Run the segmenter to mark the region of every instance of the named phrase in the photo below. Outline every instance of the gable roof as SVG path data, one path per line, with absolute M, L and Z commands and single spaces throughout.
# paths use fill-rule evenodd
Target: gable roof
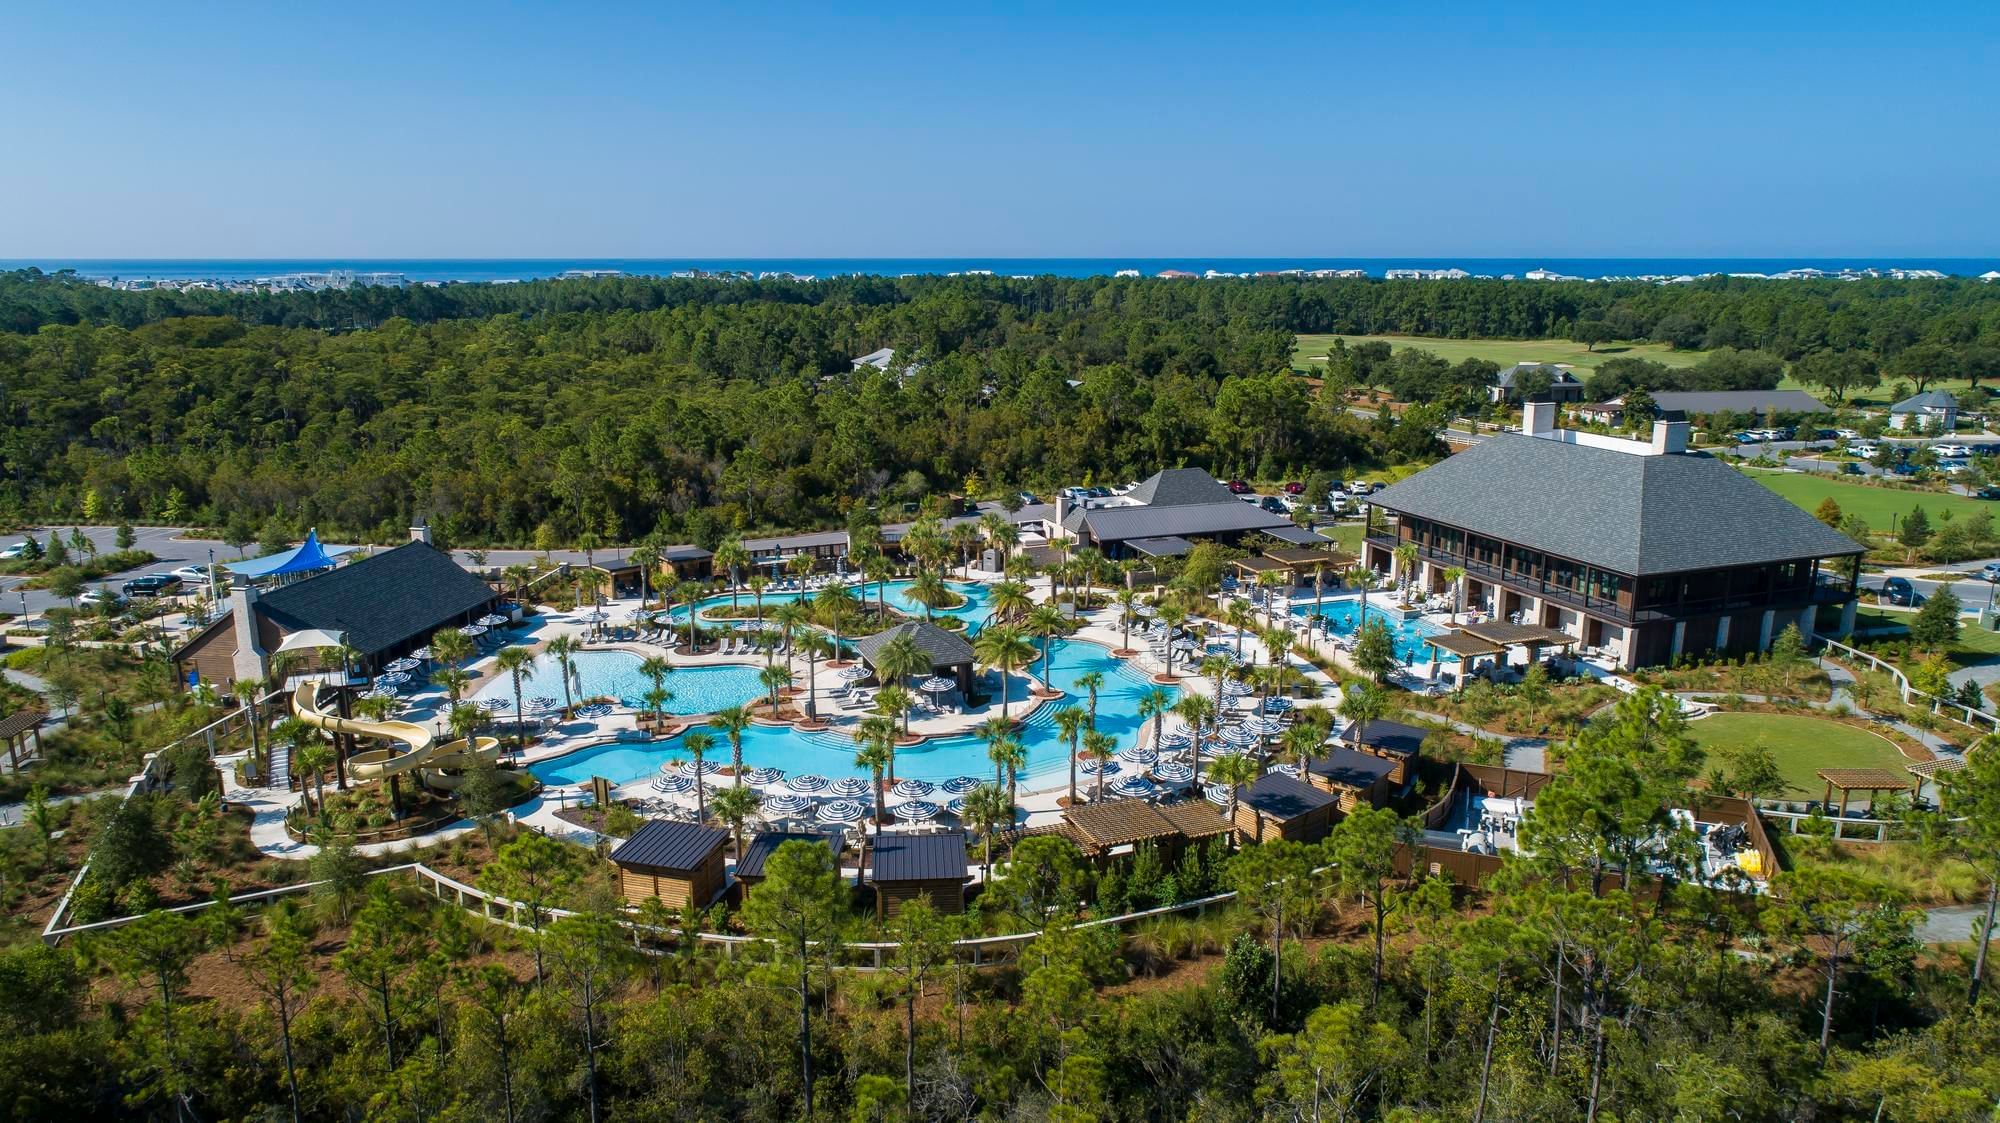
M 1086 528 L 1095 538 L 1105 541 L 1126 541 L 1139 538 L 1187 537 L 1278 528 L 1293 529 L 1289 519 L 1240 500 L 1202 471 L 1184 468 L 1175 472 L 1194 471 L 1216 490 L 1208 493 L 1197 481 L 1183 476 L 1161 484 L 1162 472 L 1127 494 L 1127 500 L 1138 496 L 1150 487 L 1156 494 L 1164 488 L 1170 498 L 1168 502 L 1073 508 L 1063 519 L 1064 528 L 1073 533 Z M 1210 498 L 1192 498 L 1205 492 Z
M 967 875 L 966 835 L 962 830 L 923 834 L 889 832 L 878 836 L 870 848 L 873 858 L 873 877 L 877 882 L 963 880 Z
M 1642 455 L 1504 432 L 1470 447 L 1374 495 L 1369 501 L 1388 510 L 1436 521 L 1625 575 L 1638 576 L 1864 553 L 1864 548 L 1730 465 L 1704 455 Z
M 973 647 L 963 636 L 926 621 L 906 621 L 882 632 L 852 641 L 856 650 L 872 667 L 881 649 L 897 638 L 906 636 L 914 641 L 919 649 L 931 656 L 933 668 L 952 667 L 975 662 Z
M 1297 779 L 1279 772 L 1267 772 L 1251 785 L 1238 789 L 1239 802 L 1254 809 L 1258 814 L 1281 821 L 1287 821 L 1337 802 L 1338 796 L 1313 787 Z
M 1338 748 L 1308 762 L 1306 769 L 1310 774 L 1323 777 L 1332 784 L 1357 789 L 1367 789 L 1388 778 L 1396 765 L 1395 761 L 1380 756 L 1350 748 Z
M 1718 391 L 1655 392 L 1650 395 L 1659 411 L 1678 411 L 1691 415 L 1711 414 L 1721 412 L 1752 413 L 1776 412 L 1781 413 L 1825 413 L 1830 411 L 1821 401 L 1805 391 L 1795 390 L 1728 390 Z
M 738 858 L 735 868 L 735 874 L 739 879 L 749 877 L 761 877 L 766 863 L 772 854 L 785 842 L 794 841 L 829 844 L 829 839 L 826 834 L 811 832 L 759 831 L 745 845 L 743 854 Z
M 1580 385 L 1580 381 L 1571 370 L 1553 363 L 1519 363 L 1505 368 L 1496 373 L 1494 384 L 1500 387 L 1512 389 L 1519 374 L 1532 371 L 1545 371 L 1551 378 L 1554 385 Z
M 486 583 L 466 571 L 446 554 L 421 541 L 412 541 L 362 560 L 261 594 L 254 609 L 289 633 L 313 628 L 345 634 L 348 644 L 366 656 L 429 633 L 467 614 L 493 603 L 498 597 Z
M 1365 722 L 1365 732 L 1359 739 L 1355 736 L 1356 724 L 1351 722 L 1337 738 L 1344 744 L 1407 758 L 1416 756 L 1429 731 L 1421 727 L 1389 719 L 1378 719 Z
M 610 861 L 622 865 L 636 865 L 659 869 L 692 871 L 722 847 L 730 835 L 722 829 L 689 823 L 652 819 L 610 853 Z
M 1941 390 L 1930 390 L 1910 397 L 1890 407 L 1890 413 L 1911 412 L 1927 409 L 1955 409 L 1958 401 L 1950 394 Z

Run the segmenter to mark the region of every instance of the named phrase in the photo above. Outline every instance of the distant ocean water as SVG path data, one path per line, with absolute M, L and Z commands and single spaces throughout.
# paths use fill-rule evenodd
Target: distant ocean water
M 1240 274 L 1282 270 L 1360 269 L 1375 277 L 1391 269 L 1460 269 L 1481 276 L 1519 276 L 1536 269 L 1585 278 L 1721 273 L 1771 274 L 1801 267 L 1836 272 L 1845 269 L 1929 269 L 1960 276 L 1976 276 L 2000 267 L 2000 258 L 1576 258 L 1202 258 L 961 258 L 393 259 L 90 259 L 0 260 L 0 270 L 34 266 L 47 271 L 72 269 L 89 278 L 240 281 L 291 274 L 342 270 L 401 274 L 410 281 L 496 282 L 553 277 L 572 270 L 613 270 L 627 274 L 664 276 L 680 271 L 783 273 L 820 278 L 857 273 L 887 276 L 988 271 L 1001 276 L 1108 276 L 1127 269 L 1149 276 L 1168 270 Z

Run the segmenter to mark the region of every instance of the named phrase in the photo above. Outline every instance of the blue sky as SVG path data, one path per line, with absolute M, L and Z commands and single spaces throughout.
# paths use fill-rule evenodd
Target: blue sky
M 0 82 L 0 142 L 13 165 L 0 175 L 0 257 L 1527 255 L 1985 255 L 2000 251 L 2000 108 L 1991 65 L 2000 54 L 2000 5 L 1779 4 L 1024 5 L 528 5 L 379 4 L 105 5 L 83 2 L 12 9 Z

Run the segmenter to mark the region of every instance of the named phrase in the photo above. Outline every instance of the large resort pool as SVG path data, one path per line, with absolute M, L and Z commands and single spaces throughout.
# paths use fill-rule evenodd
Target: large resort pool
M 1398 660 L 1406 664 L 1427 664 L 1435 658 L 1438 662 L 1456 663 L 1457 656 L 1433 648 L 1426 640 L 1443 629 L 1421 618 L 1401 619 L 1371 603 L 1368 619 L 1388 624 Z M 1294 600 L 1291 607 L 1292 614 L 1305 618 L 1318 614 L 1324 616 L 1333 634 L 1352 637 L 1360 628 L 1360 604 L 1358 596 L 1346 596 L 1327 600 L 1316 610 L 1311 599 Z
M 932 617 L 949 617 L 964 621 L 968 633 L 975 633 L 991 615 L 992 592 L 990 586 L 974 582 L 948 581 L 946 587 L 963 600 L 956 606 L 931 610 Z M 914 619 L 924 619 L 926 607 L 910 598 L 911 580 L 859 583 L 848 587 L 857 601 L 864 600 L 872 606 L 879 597 L 886 606 Z M 767 614 L 774 606 L 814 597 L 820 590 L 767 591 L 761 602 Z M 732 597 L 726 593 L 696 602 L 696 608 L 703 613 L 732 604 Z M 662 618 L 684 622 L 687 618 L 687 605 L 676 605 L 667 611 Z M 733 601 L 740 608 L 752 608 L 759 602 L 747 592 L 739 592 Z
M 670 713 L 682 715 L 706 714 L 747 703 L 766 694 L 759 680 L 760 666 L 724 664 L 675 668 L 663 683 L 674 696 L 663 709 Z M 642 657 L 627 651 L 582 651 L 571 658 L 575 674 L 568 697 L 579 703 L 587 698 L 613 697 L 622 705 L 635 710 L 647 708 L 645 699 L 653 684 L 641 671 Z M 544 697 L 561 700 L 564 696 L 562 670 L 555 660 L 543 654 L 530 675 L 524 677 L 521 692 L 524 698 Z M 515 695 L 511 678 L 503 675 L 480 689 L 474 701 L 499 698 L 511 705 Z

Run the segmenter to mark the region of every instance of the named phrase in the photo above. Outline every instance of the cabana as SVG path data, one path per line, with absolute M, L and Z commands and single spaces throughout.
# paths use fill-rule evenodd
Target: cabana
M 1363 723 L 1351 723 L 1336 737 L 1340 745 L 1391 761 L 1394 765 L 1390 777 L 1391 782 L 1397 785 L 1404 783 L 1409 766 L 1415 762 L 1430 731 L 1422 727 L 1390 719 L 1375 719 L 1365 723 L 1365 729 L 1357 734 L 1357 728 Z
M 1154 843 L 1168 857 L 1179 850 L 1185 840 L 1178 826 L 1150 803 L 1141 799 L 1120 799 L 1068 808 L 1062 813 L 1070 834 L 1089 857 L 1100 860 L 1134 852 L 1140 843 Z
M 1323 839 L 1330 831 L 1339 806 L 1339 797 L 1279 772 L 1268 772 L 1250 785 L 1238 789 L 1235 828 L 1251 841 L 1260 842 L 1273 838 L 1309 843 Z
M 1197 798 L 1153 805 L 1160 814 L 1172 824 L 1189 845 L 1199 845 L 1230 834 L 1233 828 L 1220 809 L 1204 799 Z
M 690 904 L 706 908 L 725 888 L 724 850 L 730 835 L 722 829 L 683 822 L 656 820 L 648 822 L 610 853 L 609 860 L 618 867 L 620 888 L 627 901 L 635 905 L 654 897 L 671 909 Z
M 957 914 L 964 910 L 964 887 L 967 880 L 967 840 L 963 830 L 921 834 L 892 832 L 876 835 L 870 847 L 879 919 L 892 919 L 905 903 L 927 895 L 938 913 Z
M 1291 567 L 1267 556 L 1260 555 L 1235 560 L 1232 565 L 1241 574 L 1253 582 L 1265 573 L 1291 573 Z
M 1441 652 L 1457 656 L 1460 662 L 1459 680 L 1461 684 L 1474 673 L 1478 659 L 1484 657 L 1503 656 L 1507 650 L 1506 646 L 1459 629 L 1454 629 L 1425 636 L 1422 640 L 1433 649 L 1432 678 L 1436 678 Z
M 907 621 L 879 633 L 851 641 L 856 652 L 873 670 L 882 649 L 899 637 L 910 638 L 931 660 L 930 674 L 954 678 L 962 696 L 970 696 L 975 655 L 971 644 L 962 636 L 931 623 L 922 621 Z
M 39 727 L 48 717 L 47 711 L 35 708 L 27 708 L 0 719 L 0 739 L 6 743 L 10 768 L 18 773 L 20 766 L 19 753 L 25 740 L 32 735 L 36 756 L 41 752 L 42 745 L 39 734 Z
M 795 841 L 826 844 L 833 853 L 838 854 L 838 844 L 835 837 L 822 832 L 778 831 L 758 831 L 745 845 L 743 854 L 738 857 L 734 870 L 735 880 L 743 886 L 745 894 L 764 879 L 764 868 L 771 855 L 786 842 Z
M 1864 791 L 1869 794 L 1871 807 L 1878 793 L 1911 791 L 1914 786 L 1898 772 L 1877 768 L 1827 768 L 1818 770 L 1817 775 L 1826 785 L 1823 803 L 1830 807 L 1833 801 L 1833 794 L 1836 789 L 1840 791 L 1839 814 L 1844 819 L 1848 813 L 1851 791 Z
M 1302 778 L 1315 787 L 1337 794 L 1341 813 L 1350 813 L 1363 803 L 1371 807 L 1381 807 L 1386 803 L 1397 785 L 1393 776 L 1403 768 L 1401 763 L 1384 756 L 1351 748 L 1334 748 L 1325 755 L 1308 761 L 1302 771 Z

